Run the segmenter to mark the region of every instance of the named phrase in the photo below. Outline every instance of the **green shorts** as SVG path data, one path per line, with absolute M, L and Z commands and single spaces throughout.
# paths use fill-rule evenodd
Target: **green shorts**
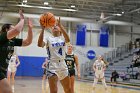
M 71 76 L 75 76 L 75 69 L 70 69 L 69 70 L 68 69 L 69 73 L 70 78 Z

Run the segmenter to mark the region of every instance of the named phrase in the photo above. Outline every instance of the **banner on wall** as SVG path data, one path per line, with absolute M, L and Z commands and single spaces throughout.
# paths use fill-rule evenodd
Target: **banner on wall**
M 100 28 L 99 39 L 99 46 L 104 47 L 108 47 L 109 45 L 109 27 L 107 26 L 103 26 Z
M 42 65 L 45 60 L 45 57 L 38 57 L 24 56 L 18 56 L 20 61 L 20 64 L 18 68 L 17 69 L 16 76 L 28 76 L 39 77 L 43 75 L 43 72 Z
M 86 25 L 77 25 L 77 29 L 76 33 L 77 31 L 76 36 L 76 45 L 85 46 L 86 42 Z
M 93 60 L 96 56 L 95 52 L 93 50 L 89 50 L 87 53 L 87 57 L 89 60 Z

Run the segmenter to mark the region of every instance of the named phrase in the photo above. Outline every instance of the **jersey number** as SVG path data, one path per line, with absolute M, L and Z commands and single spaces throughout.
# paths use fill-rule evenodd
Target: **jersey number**
M 98 67 L 98 70 L 101 70 L 101 67 Z
M 62 55 L 62 49 L 61 47 L 58 51 L 59 54 Z

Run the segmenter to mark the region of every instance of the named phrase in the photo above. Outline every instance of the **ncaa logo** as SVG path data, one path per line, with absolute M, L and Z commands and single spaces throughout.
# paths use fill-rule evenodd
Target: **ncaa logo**
M 95 56 L 96 56 L 94 51 L 93 50 L 89 50 L 87 53 L 87 58 L 91 60 L 95 58 Z

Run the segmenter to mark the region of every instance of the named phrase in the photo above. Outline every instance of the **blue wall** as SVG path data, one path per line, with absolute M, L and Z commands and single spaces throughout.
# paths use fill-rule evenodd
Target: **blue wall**
M 43 74 L 42 64 L 45 60 L 45 57 L 37 57 L 23 56 L 19 56 L 20 64 L 18 68 L 17 69 L 16 76 L 42 76 Z

